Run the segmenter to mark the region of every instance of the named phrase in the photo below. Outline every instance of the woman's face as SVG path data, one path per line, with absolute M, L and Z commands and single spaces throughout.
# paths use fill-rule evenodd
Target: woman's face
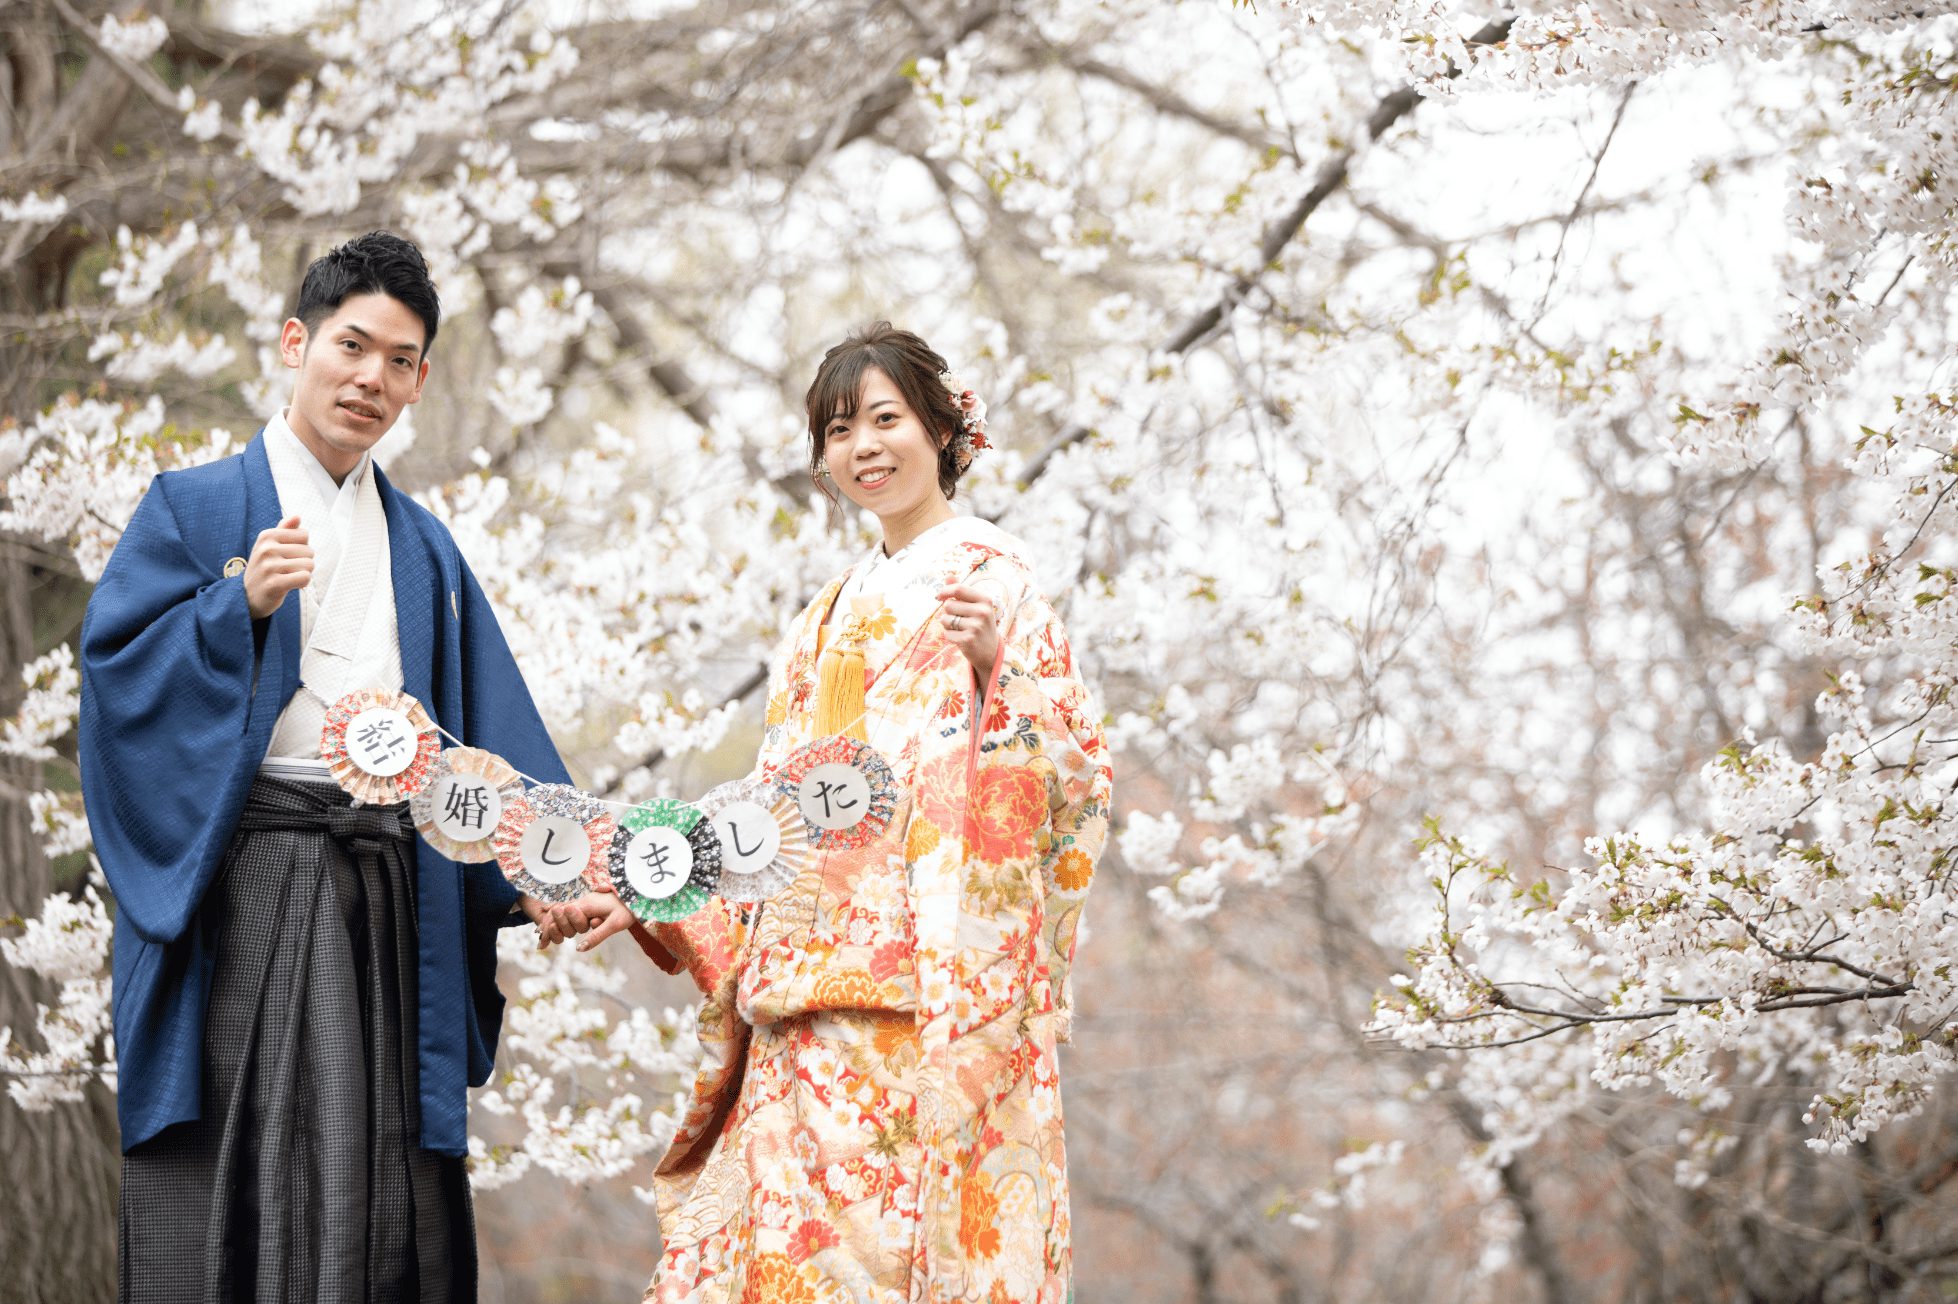
M 848 499 L 885 520 L 899 519 L 934 502 L 946 502 L 938 482 L 938 447 L 919 415 L 912 410 L 891 378 L 879 368 L 866 370 L 855 416 L 834 415 L 825 430 L 824 459 L 830 475 Z

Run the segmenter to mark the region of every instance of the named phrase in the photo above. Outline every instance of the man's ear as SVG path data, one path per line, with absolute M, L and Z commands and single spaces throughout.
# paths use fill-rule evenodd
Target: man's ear
M 429 360 L 424 356 L 419 364 L 418 373 L 415 389 L 406 401 L 410 404 L 418 403 L 428 376 L 430 368 Z
M 283 362 L 290 368 L 298 368 L 309 342 L 309 332 L 304 322 L 295 317 L 286 319 L 280 334 L 280 349 Z

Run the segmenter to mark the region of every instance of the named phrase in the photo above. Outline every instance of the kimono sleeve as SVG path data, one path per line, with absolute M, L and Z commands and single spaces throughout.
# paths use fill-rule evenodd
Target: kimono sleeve
M 1083 904 L 1107 836 L 1112 792 L 1112 771 L 1098 713 L 1080 678 L 1063 624 L 1043 598 L 1031 591 L 1022 599 L 1002 645 L 993 697 L 984 726 L 989 747 L 1032 753 L 1026 763 L 1045 778 L 1048 803 L 1047 839 L 1039 863 L 1044 900 L 1039 953 L 1047 969 L 1055 1013 L 1057 1040 L 1070 1039 L 1072 1001 L 1071 966 Z
M 217 870 L 237 816 L 216 797 L 234 788 L 254 698 L 259 658 L 242 576 L 225 577 L 193 557 L 171 505 L 164 476 L 152 483 L 117 545 L 86 607 L 81 643 L 80 771 L 85 804 L 97 851 L 122 915 L 141 939 L 162 945 L 182 936 Z

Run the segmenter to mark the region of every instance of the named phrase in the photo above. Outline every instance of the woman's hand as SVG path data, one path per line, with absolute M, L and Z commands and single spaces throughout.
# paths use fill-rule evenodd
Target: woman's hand
M 612 935 L 630 928 L 637 919 L 623 901 L 614 892 L 590 892 L 577 903 L 585 911 L 585 935 L 575 948 L 580 952 L 588 952 Z
M 538 927 L 540 949 L 584 935 L 576 950 L 587 952 L 613 934 L 627 929 L 637 920 L 628 907 L 607 885 L 590 891 L 570 902 L 551 904 L 526 896 L 521 898 L 522 908 Z
M 936 595 L 943 607 L 940 617 L 948 641 L 957 646 L 972 666 L 982 687 L 991 681 L 999 649 L 999 632 L 997 612 L 991 599 L 974 587 L 962 584 L 953 584 L 941 589 Z

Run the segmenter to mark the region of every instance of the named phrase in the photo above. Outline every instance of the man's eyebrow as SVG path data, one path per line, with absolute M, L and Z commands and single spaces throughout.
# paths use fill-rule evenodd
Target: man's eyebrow
M 350 322 L 341 323 L 342 329 L 357 335 L 363 339 L 372 342 L 376 339 L 374 335 L 356 323 Z M 421 351 L 421 345 L 413 342 L 402 342 L 391 346 L 391 351 L 407 352 L 419 355 Z

